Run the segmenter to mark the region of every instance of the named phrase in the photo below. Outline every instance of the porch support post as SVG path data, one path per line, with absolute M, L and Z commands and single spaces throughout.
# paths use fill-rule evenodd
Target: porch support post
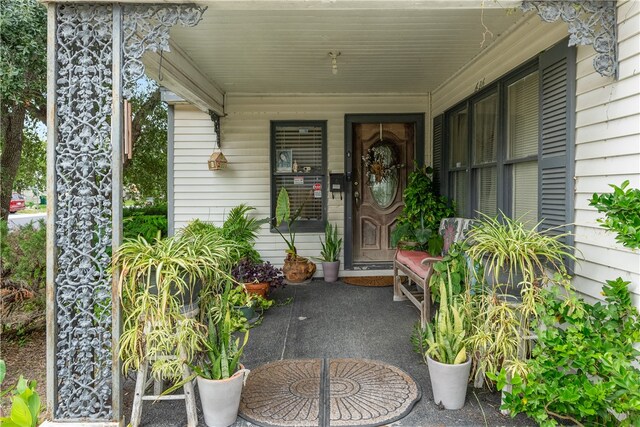
M 121 379 L 118 345 L 121 320 L 116 277 L 110 270 L 111 253 L 122 241 L 122 100 L 133 93 L 135 82 L 145 73 L 140 59 L 146 50 L 168 50 L 169 29 L 177 23 L 192 26 L 200 21 L 204 9 L 189 4 L 127 5 L 104 3 L 50 3 L 48 7 L 48 66 L 47 113 L 48 135 L 47 164 L 48 202 L 47 213 L 47 408 L 51 419 L 47 424 L 105 426 L 122 425 Z
M 600 0 L 552 1 L 544 0 L 542 1 L 523 1 L 520 8 L 525 12 L 535 10 L 544 22 L 554 22 L 560 19 L 569 24 L 569 46 L 580 45 L 592 45 L 597 53 L 593 61 L 594 68 L 600 75 L 617 78 L 618 69 L 617 50 L 617 37 L 616 0 Z

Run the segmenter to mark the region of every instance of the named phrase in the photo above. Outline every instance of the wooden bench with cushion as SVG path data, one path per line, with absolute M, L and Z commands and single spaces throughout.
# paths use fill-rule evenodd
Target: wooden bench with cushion
M 463 218 L 443 218 L 440 223 L 439 232 L 444 241 L 442 253 L 436 256 L 424 251 L 413 250 L 404 248 L 406 244 L 400 245 L 396 251 L 393 264 L 394 284 L 394 301 L 401 301 L 409 299 L 420 311 L 420 317 L 421 327 L 424 328 L 431 318 L 431 301 L 429 281 L 433 271 L 433 264 L 441 260 L 443 256 L 447 254 L 452 243 L 466 239 L 467 232 L 474 220 Z M 416 285 L 416 291 L 411 291 L 412 283 Z M 407 276 L 407 280 L 403 283 L 401 275 Z

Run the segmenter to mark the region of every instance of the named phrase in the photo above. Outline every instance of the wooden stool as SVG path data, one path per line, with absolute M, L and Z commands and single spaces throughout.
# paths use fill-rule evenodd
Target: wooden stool
M 185 400 L 188 427 L 197 427 L 198 421 L 193 380 L 186 381 L 191 375 L 191 371 L 185 363 L 183 366 L 183 378 L 186 382 L 183 386 L 183 394 L 172 394 L 162 396 L 163 388 L 163 383 L 161 379 L 147 378 L 149 370 L 149 359 L 145 358 L 142 362 L 137 375 L 131 418 L 130 423 L 133 427 L 139 427 L 141 419 L 143 402 L 147 400 L 157 401 L 168 400 Z M 195 308 L 189 305 L 189 311 L 184 311 L 185 316 L 189 318 L 195 317 L 198 313 L 198 309 L 196 304 Z M 152 381 L 154 382 L 153 394 L 144 394 Z M 147 331 L 153 326 L 149 324 L 145 328 Z M 185 358 L 185 352 L 181 350 L 181 357 Z M 176 356 L 165 356 L 173 358 Z

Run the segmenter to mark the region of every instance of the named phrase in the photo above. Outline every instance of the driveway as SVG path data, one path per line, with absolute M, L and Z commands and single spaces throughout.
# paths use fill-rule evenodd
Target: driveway
M 10 214 L 8 220 L 8 225 L 10 230 L 13 230 L 33 222 L 37 225 L 39 220 L 46 220 L 46 213 L 25 214 L 18 213 L 14 214 Z

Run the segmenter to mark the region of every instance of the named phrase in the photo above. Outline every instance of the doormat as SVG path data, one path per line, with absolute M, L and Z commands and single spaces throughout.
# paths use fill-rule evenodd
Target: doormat
M 393 276 L 366 276 L 362 277 L 346 277 L 342 278 L 342 281 L 347 284 L 352 285 L 370 287 L 385 287 L 393 285 Z
M 251 423 L 267 427 L 284 426 L 318 427 L 333 426 L 376 426 L 388 424 L 406 416 L 421 397 L 421 389 L 409 375 L 398 368 L 381 362 L 361 359 L 296 359 L 278 361 L 263 365 L 251 371 L 243 389 L 240 406 L 240 416 Z

